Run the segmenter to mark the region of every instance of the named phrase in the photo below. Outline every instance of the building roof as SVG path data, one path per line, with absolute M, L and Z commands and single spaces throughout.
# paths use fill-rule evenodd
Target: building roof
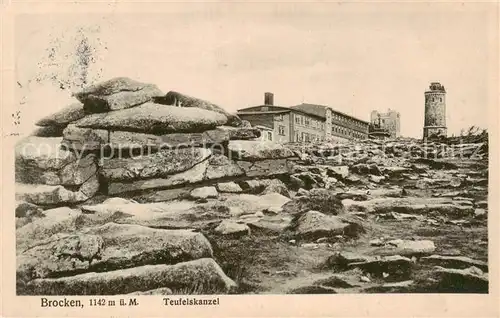
M 246 111 L 248 112 L 242 111 L 238 111 L 237 114 L 240 115 L 248 115 L 265 114 L 280 114 L 287 113 L 293 110 L 280 110 L 278 111 Z
M 326 119 L 325 111 L 327 107 L 331 109 L 333 113 L 339 114 L 364 123 L 369 124 L 369 122 L 360 119 L 342 112 L 335 110 L 330 107 L 329 106 L 316 104 L 303 103 L 295 106 L 291 106 L 291 108 L 295 109 L 299 109 L 303 111 Z
M 257 106 L 252 106 L 240 109 L 237 112 L 237 114 L 249 115 L 252 114 L 275 114 L 284 113 L 292 111 L 320 118 L 321 120 L 325 120 L 326 119 L 324 115 L 320 115 L 302 110 L 297 108 L 273 105 L 255 105 Z M 269 107 L 278 108 L 282 110 L 268 111 L 244 111 L 246 110 L 254 108 L 258 108 L 256 107 Z

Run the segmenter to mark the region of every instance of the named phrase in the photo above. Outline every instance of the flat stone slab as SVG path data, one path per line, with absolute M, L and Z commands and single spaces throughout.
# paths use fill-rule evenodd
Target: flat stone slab
M 313 240 L 324 237 L 330 237 L 338 235 L 356 236 L 359 235 L 357 226 L 344 221 L 341 217 L 326 215 L 317 211 L 308 211 L 299 217 L 294 223 L 291 228 L 295 235 L 300 238 Z
M 436 248 L 434 242 L 429 240 L 404 240 L 398 239 L 384 242 L 383 247 L 373 250 L 370 254 L 383 255 L 400 255 L 409 257 L 414 256 L 420 256 L 432 254 Z
M 189 294 L 228 294 L 236 288 L 236 283 L 226 276 L 217 263 L 210 257 L 171 265 L 147 265 L 126 269 L 98 273 L 94 272 L 59 278 L 36 279 L 28 283 L 22 294 L 31 295 L 116 295 L 162 288 L 170 288 L 174 293 Z
M 139 149 L 143 148 L 158 149 L 176 149 L 186 147 L 210 147 L 214 145 L 224 145 L 229 141 L 230 135 L 228 132 L 217 129 L 213 129 L 202 132 L 183 133 L 153 134 L 149 134 L 136 132 L 122 131 L 111 131 L 109 141 L 110 147 L 117 149 Z
M 56 112 L 41 119 L 36 122 L 36 125 L 44 127 L 45 126 L 66 127 L 69 123 L 73 122 L 82 118 L 86 115 L 84 109 L 83 104 L 78 102 L 69 105 Z
M 92 271 L 97 272 L 159 263 L 170 264 L 208 257 L 212 257 L 212 249 L 210 244 L 203 234 L 185 230 L 171 230 L 155 229 L 138 225 L 130 225 L 111 223 L 73 233 L 58 234 L 43 241 L 38 241 L 36 245 L 17 256 L 17 278 L 25 280 L 58 276 Z
M 120 193 L 137 191 L 141 191 L 149 189 L 163 189 L 181 185 L 190 185 L 204 180 L 206 171 L 209 164 L 208 160 L 204 160 L 191 168 L 182 172 L 161 178 L 157 178 L 131 181 L 113 181 L 108 184 L 108 194 L 113 195 Z
M 163 93 L 156 85 L 143 83 L 131 79 L 126 77 L 118 77 L 89 86 L 78 92 L 72 95 L 84 104 L 85 112 L 96 113 L 119 110 L 137 106 L 144 103 L 151 101 L 153 97 L 162 95 Z
M 127 158 L 115 158 L 102 160 L 102 170 L 101 175 L 108 180 L 114 181 L 118 180 L 120 181 L 144 179 L 158 178 L 165 177 L 191 169 L 196 165 L 210 157 L 211 153 L 210 149 L 200 148 L 185 148 L 176 150 L 163 150 L 152 154 Z
M 229 119 L 228 120 L 227 124 L 231 126 L 240 126 L 242 122 L 240 118 L 236 114 L 231 114 L 226 111 L 221 107 L 210 102 L 197 98 L 193 97 L 174 91 L 169 91 L 165 96 L 153 98 L 155 103 L 170 105 L 174 105 L 184 107 L 191 107 L 203 109 L 220 113 Z
M 432 256 L 423 257 L 419 259 L 419 263 L 433 265 L 437 265 L 443 267 L 448 267 L 458 269 L 465 269 L 474 266 L 486 272 L 488 271 L 488 263 L 481 261 L 472 259 L 468 257 L 462 256 L 452 256 L 430 255 Z
M 181 133 L 201 132 L 213 129 L 227 122 L 227 118 L 222 114 L 204 109 L 169 106 L 151 103 L 146 103 L 139 106 L 106 113 L 93 114 L 79 120 L 75 124 L 77 127 L 130 131 L 154 134 Z

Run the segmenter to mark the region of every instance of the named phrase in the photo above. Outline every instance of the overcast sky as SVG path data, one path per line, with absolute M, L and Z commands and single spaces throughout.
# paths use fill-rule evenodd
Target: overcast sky
M 99 32 L 91 33 L 107 46 L 98 63 L 103 69 L 102 79 L 123 76 L 157 84 L 163 91 L 175 90 L 216 103 L 231 111 L 262 103 L 264 92 L 269 91 L 275 93 L 275 104 L 285 106 L 295 105 L 303 102 L 324 104 L 367 121 L 372 110 L 384 111 L 390 108 L 401 112 L 401 131 L 404 136 L 421 137 L 424 117 L 424 92 L 432 81 L 440 81 L 447 88 L 447 122 L 450 134 L 473 125 L 487 127 L 488 81 L 493 56 L 491 48 L 491 8 L 484 4 L 385 4 L 369 5 L 365 3 L 347 4 L 253 4 L 178 5 L 159 13 L 89 15 L 77 14 L 20 16 L 16 22 L 16 51 L 18 80 L 23 83 L 33 75 L 51 37 L 62 32 L 68 36 L 79 26 L 100 26 Z M 29 106 L 33 111 L 25 112 L 25 123 L 62 108 L 70 99 L 59 90 L 45 87 L 38 92 L 32 88 Z M 54 94 L 42 99 L 49 91 Z

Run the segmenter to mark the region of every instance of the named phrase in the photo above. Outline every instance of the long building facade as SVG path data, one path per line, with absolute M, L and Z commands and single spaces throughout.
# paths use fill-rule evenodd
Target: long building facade
M 326 105 L 304 104 L 288 107 L 274 105 L 274 95 L 271 93 L 265 93 L 264 104 L 240 109 L 237 113 L 240 118 L 248 121 L 255 127 L 261 127 L 262 135 L 264 140 L 270 140 L 283 143 L 294 142 L 313 142 L 326 140 L 331 141 L 342 141 L 368 138 L 368 131 L 369 123 L 346 114 L 336 111 Z

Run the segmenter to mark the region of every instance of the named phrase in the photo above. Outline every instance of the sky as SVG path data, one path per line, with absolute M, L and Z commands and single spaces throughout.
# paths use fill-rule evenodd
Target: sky
M 307 4 L 302 3 L 172 4 L 155 13 L 57 14 L 20 15 L 16 19 L 15 32 L 16 79 L 24 85 L 17 96 L 28 96 L 23 109 L 23 126 L 28 127 L 41 117 L 61 109 L 72 101 L 69 91 L 62 91 L 48 82 L 28 87 L 24 84 L 40 70 L 37 65 L 50 45 L 50 40 L 62 33 L 65 37 L 61 50 L 66 50 L 70 56 L 74 50 L 71 38 L 79 27 L 93 28 L 88 36 L 102 45 L 90 72 L 104 80 L 117 76 L 125 76 L 141 81 L 157 84 L 165 93 L 174 90 L 213 102 L 232 112 L 244 107 L 263 104 L 264 92 L 273 92 L 275 105 L 290 106 L 304 102 L 322 104 L 368 121 L 372 110 L 385 111 L 390 108 L 401 113 L 401 135 L 411 137 L 421 137 L 424 118 L 424 93 L 431 82 L 438 81 L 447 89 L 447 122 L 449 134 L 458 134 L 461 129 L 474 125 L 486 128 L 488 124 L 489 84 L 493 64 L 498 57 L 492 49 L 492 7 L 486 4 L 418 3 L 394 3 L 370 4 L 363 2 L 350 4 L 327 3 Z

